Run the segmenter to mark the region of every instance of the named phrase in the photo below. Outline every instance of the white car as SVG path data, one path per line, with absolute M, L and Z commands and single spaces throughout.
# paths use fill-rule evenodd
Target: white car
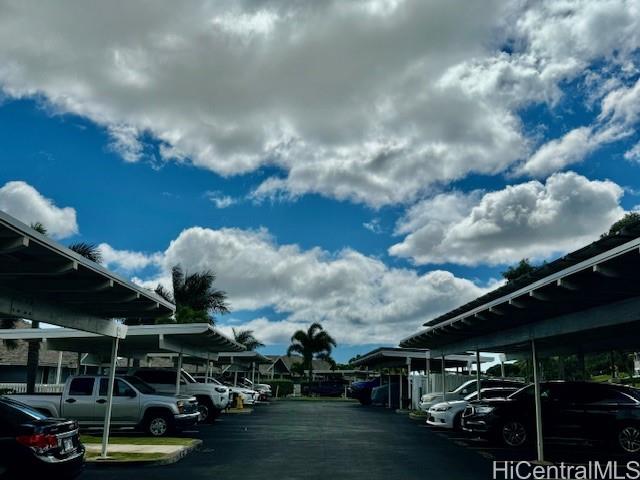
M 445 401 L 462 400 L 469 394 L 477 390 L 477 384 L 476 380 L 469 380 L 452 391 L 447 392 L 443 399 L 443 392 L 430 393 L 422 395 L 419 405 L 420 410 L 427 413 L 430 408 L 437 403 Z M 523 382 L 498 378 L 491 378 L 489 379 L 481 379 L 481 388 L 488 388 L 511 387 L 520 388 L 526 385 Z
M 268 384 L 253 383 L 252 381 L 245 377 L 242 381 L 245 387 L 250 389 L 255 390 L 260 393 L 265 395 L 266 397 L 270 397 L 272 394 L 272 390 L 270 385 Z
M 470 393 L 462 400 L 455 400 L 437 403 L 429 408 L 428 412 L 427 424 L 433 426 L 451 429 L 460 429 L 462 413 L 470 402 L 477 399 L 477 392 Z M 489 398 L 505 398 L 512 393 L 519 389 L 515 387 L 500 387 L 496 388 L 490 388 L 482 389 L 481 394 L 482 399 Z
M 246 388 L 243 386 L 235 386 L 225 383 L 220 382 L 219 380 L 213 377 L 208 377 L 208 382 L 205 381 L 207 377 L 198 375 L 194 377 L 198 383 L 206 383 L 218 385 L 228 388 L 230 393 L 233 394 L 234 393 L 241 396 L 244 405 L 253 405 L 257 401 L 259 397 L 259 393 L 254 390 Z

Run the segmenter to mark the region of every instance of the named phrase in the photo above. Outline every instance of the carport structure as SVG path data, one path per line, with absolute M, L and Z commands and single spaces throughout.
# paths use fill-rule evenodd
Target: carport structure
M 442 376 L 442 384 L 446 389 L 446 368 L 466 368 L 477 360 L 473 355 L 465 354 L 454 354 L 434 356 L 432 351 L 428 349 L 414 348 L 382 347 L 373 350 L 352 361 L 351 365 L 358 367 L 364 367 L 376 371 L 380 371 L 384 369 L 399 369 L 400 403 L 402 407 L 402 370 L 406 368 L 408 382 L 410 382 L 410 371 L 425 371 L 429 376 L 431 372 L 440 372 Z M 411 403 L 411 387 L 408 383 L 408 399 Z M 480 362 L 489 361 L 493 358 L 481 357 Z M 389 407 L 391 403 L 391 391 L 389 387 Z M 391 374 L 389 374 L 389 383 L 391 383 Z
M 238 372 L 247 372 L 251 369 L 251 379 L 252 383 L 255 383 L 255 379 L 256 365 L 265 364 L 270 364 L 273 362 L 268 358 L 256 351 L 250 351 L 236 352 L 230 351 L 228 352 L 222 352 L 218 354 L 217 363 L 221 365 L 228 365 L 234 373 L 234 386 L 237 385 L 237 376 Z
M 0 315 L 11 318 L 22 318 L 75 329 L 103 337 L 110 347 L 112 367 L 116 361 L 119 341 L 126 337 L 127 327 L 120 320 L 134 320 L 140 322 L 147 322 L 172 315 L 175 310 L 174 305 L 150 291 L 119 277 L 98 264 L 87 259 L 38 232 L 4 212 L 0 212 Z M 114 377 L 112 368 L 109 380 L 109 393 L 105 417 L 102 454 L 106 456 L 109 430 Z
M 565 354 L 604 351 L 612 349 L 638 349 L 640 329 L 640 284 L 636 281 L 640 262 L 640 226 L 625 230 L 617 235 L 605 237 L 546 265 L 529 275 L 515 280 L 492 292 L 424 324 L 427 328 L 403 340 L 401 346 L 429 348 L 442 354 L 473 350 L 511 353 L 528 351 L 532 358 L 535 389 L 537 457 L 539 461 L 544 461 L 544 454 L 538 364 L 538 354 Z

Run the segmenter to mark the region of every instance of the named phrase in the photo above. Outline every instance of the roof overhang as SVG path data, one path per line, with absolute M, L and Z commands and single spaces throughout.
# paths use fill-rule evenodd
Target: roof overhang
M 129 319 L 150 320 L 171 315 L 175 310 L 175 306 L 153 292 L 124 279 L 45 236 L 0 210 L 0 315 L 23 318 L 105 335 L 124 337 L 127 328 L 111 319 Z
M 612 348 L 635 348 L 633 340 L 636 333 L 640 333 L 640 288 L 637 283 L 637 272 L 640 267 L 640 237 L 605 249 L 609 240 L 605 239 L 549 264 L 552 273 L 515 289 L 501 289 L 425 324 L 427 328 L 401 341 L 401 346 L 430 348 L 439 353 L 448 353 L 479 349 L 484 351 L 515 352 L 530 348 L 530 340 L 536 340 L 538 350 L 559 353 L 574 353 L 578 351 L 600 351 Z M 566 259 L 579 254 L 584 258 L 570 262 Z M 557 268 L 567 262 L 571 264 L 565 268 Z
M 382 347 L 369 352 L 357 359 L 350 362 L 351 365 L 359 367 L 366 367 L 372 369 L 397 368 L 405 368 L 410 364 L 413 371 L 426 370 L 426 361 L 429 360 L 430 367 L 440 369 L 442 361 L 441 356 L 434 355 L 430 350 L 422 349 L 400 348 Z M 445 368 L 465 367 L 471 362 L 475 362 L 475 355 L 469 354 L 455 354 L 446 356 L 445 361 Z M 481 356 L 481 363 L 492 361 L 494 359 L 485 356 Z
M 129 327 L 125 338 L 120 341 L 119 348 L 119 356 L 136 358 L 152 353 L 180 353 L 204 359 L 216 355 L 220 352 L 242 352 L 244 347 L 221 333 L 207 323 L 196 323 L 192 324 L 170 324 L 135 326 Z M 47 329 L 25 329 L 0 331 L 0 339 L 12 339 L 16 340 L 41 339 L 46 340 L 47 348 L 51 350 L 84 353 L 89 353 L 99 356 L 109 356 L 112 343 L 109 338 L 89 332 L 81 332 L 64 328 L 49 328 Z

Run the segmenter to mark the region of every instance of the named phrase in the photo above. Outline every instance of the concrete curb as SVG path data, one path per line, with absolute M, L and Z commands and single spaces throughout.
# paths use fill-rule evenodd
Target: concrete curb
M 196 450 L 200 449 L 202 445 L 202 440 L 194 439 L 193 443 L 172 454 L 168 454 L 165 458 L 149 460 L 132 460 L 110 459 L 102 460 L 98 458 L 92 459 L 85 459 L 85 463 L 88 465 L 103 467 L 130 466 L 158 466 L 176 463 L 189 454 Z

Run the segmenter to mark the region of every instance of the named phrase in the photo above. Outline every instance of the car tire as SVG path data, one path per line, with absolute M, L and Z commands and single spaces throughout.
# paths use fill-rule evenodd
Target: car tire
M 144 430 L 150 435 L 154 437 L 161 437 L 166 436 L 173 431 L 173 418 L 168 413 L 159 411 L 157 412 L 152 412 L 147 415 L 144 426 Z
M 454 418 L 452 424 L 454 432 L 455 431 L 461 431 L 462 429 L 462 412 L 457 413 Z
M 529 439 L 528 431 L 524 423 L 518 420 L 510 420 L 503 423 L 498 432 L 499 438 L 504 445 L 510 448 L 518 448 L 523 446 L 528 443 Z
M 623 453 L 630 454 L 637 454 L 640 450 L 640 426 L 633 424 L 627 424 L 618 429 L 615 441 L 617 449 Z
M 196 398 L 198 402 L 198 409 L 200 413 L 200 423 L 212 423 L 217 416 L 217 410 L 214 406 L 209 398 L 205 396 L 197 396 Z

